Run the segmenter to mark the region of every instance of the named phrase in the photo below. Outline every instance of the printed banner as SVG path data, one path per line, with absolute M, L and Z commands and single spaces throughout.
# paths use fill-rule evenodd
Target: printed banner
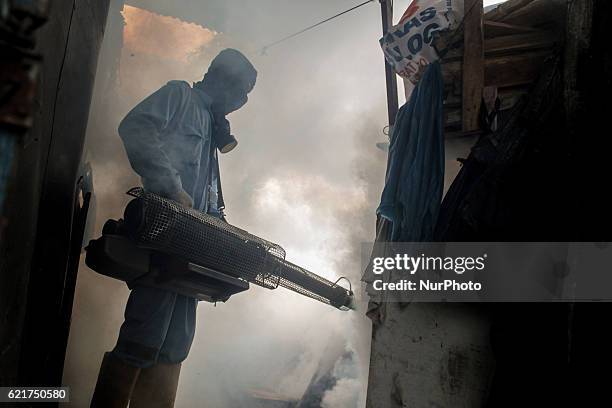
M 400 76 L 404 78 L 414 86 L 419 80 L 427 65 L 439 59 L 438 55 L 432 45 L 435 32 L 454 29 L 460 24 L 464 13 L 462 0 L 414 0 L 407 9 L 397 25 L 393 26 L 379 41 L 388 62 Z

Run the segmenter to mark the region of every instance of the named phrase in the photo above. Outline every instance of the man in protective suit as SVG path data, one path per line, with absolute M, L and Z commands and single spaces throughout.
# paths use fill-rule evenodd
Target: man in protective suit
M 247 58 L 235 49 L 224 49 L 212 62 L 202 81 L 190 85 L 183 81 L 171 81 L 137 105 L 122 121 L 118 129 L 132 167 L 141 177 L 145 189 L 206 213 L 223 218 L 223 202 L 220 185 L 217 151 L 225 153 L 233 149 L 238 142 L 231 134 L 226 115 L 247 103 L 247 94 L 254 88 L 257 72 Z M 132 407 L 173 407 L 181 364 L 187 357 L 195 331 L 197 299 L 153 287 L 135 286 L 131 291 L 126 307 L 125 316 L 115 348 L 104 356 L 91 405 L 97 408 Z

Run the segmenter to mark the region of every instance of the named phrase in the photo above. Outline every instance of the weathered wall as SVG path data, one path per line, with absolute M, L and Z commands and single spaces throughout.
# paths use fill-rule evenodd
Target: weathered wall
M 36 109 L 33 128 L 19 145 L 17 173 L 20 184 L 9 205 L 9 228 L 7 232 L 10 242 L 1 272 L 8 284 L 2 288 L 2 292 L 11 295 L 2 306 L 3 324 L 0 359 L 1 380 L 3 384 L 59 384 L 69 320 L 65 320 L 65 310 L 71 308 L 72 294 L 66 283 L 76 185 L 79 176 L 82 150 L 99 48 L 102 40 L 109 0 L 59 0 L 53 2 L 49 22 L 38 32 L 37 49 L 44 59 L 35 105 Z
M 382 307 L 382 322 L 374 331 L 367 407 L 475 407 L 487 404 L 494 407 L 517 406 L 601 406 L 610 404 L 609 379 L 601 370 L 610 366 L 612 330 L 608 323 L 611 308 L 608 303 L 544 304 L 489 304 L 490 318 L 459 305 L 409 305 L 401 310 L 396 303 Z M 504 179 L 494 178 L 491 183 L 497 189 L 482 187 L 480 196 L 468 189 L 473 199 L 460 211 L 474 217 L 470 225 L 461 221 L 459 211 L 450 222 L 444 240 L 589 241 L 609 242 L 611 238 L 609 199 L 605 197 L 610 180 L 609 160 L 611 139 L 603 136 L 611 113 L 610 104 L 601 102 L 609 97 L 612 81 L 612 53 L 607 34 L 612 18 L 612 3 L 606 0 L 570 0 L 565 49 L 542 66 L 543 79 L 550 74 L 550 81 L 539 81 L 516 124 L 508 130 L 506 142 L 522 147 L 520 155 L 500 144 L 495 145 L 515 165 L 507 165 L 495 158 L 489 163 L 468 158 L 467 164 L 504 167 Z M 494 381 L 488 391 L 488 375 L 495 359 Z M 458 186 L 458 200 L 466 197 L 466 191 Z M 484 210 L 493 214 L 488 221 Z
M 383 306 L 380 324 L 374 324 L 367 403 L 367 408 L 431 407 L 475 408 L 483 405 L 492 369 L 492 359 L 488 336 L 489 326 L 487 317 L 473 306 L 458 304 L 433 304 L 415 303 L 409 304 L 389 303 Z

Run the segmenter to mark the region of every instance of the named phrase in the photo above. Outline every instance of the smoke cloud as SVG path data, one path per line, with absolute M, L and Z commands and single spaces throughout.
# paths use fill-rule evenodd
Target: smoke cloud
M 97 201 L 94 235 L 98 236 L 106 218 L 120 218 L 129 198 L 123 193 L 141 182 L 131 169 L 116 130 L 120 120 L 138 102 L 170 80 L 181 79 L 191 82 L 200 80 L 213 57 L 223 48 L 232 47 L 246 52 L 260 74 L 246 106 L 228 117 L 240 144 L 234 151 L 219 158 L 229 222 L 285 247 L 288 259 L 329 279 L 347 276 L 358 293 L 360 289 L 360 243 L 374 239 L 375 209 L 383 186 L 386 155 L 375 143 L 385 141 L 386 107 L 383 55 L 379 48 L 380 18 L 377 2 L 260 54 L 261 46 L 354 5 L 353 0 L 275 1 L 132 0 L 123 10 L 119 1 L 113 2 L 100 58 L 87 138 L 87 159 L 92 163 Z M 343 312 L 287 291 L 255 287 L 216 306 L 201 301 L 198 308 L 198 328 L 190 356 L 183 366 L 176 407 L 255 407 L 254 398 L 263 394 L 290 401 L 301 401 L 313 381 L 324 372 L 334 377 L 334 384 L 321 395 L 322 408 L 364 407 L 371 329 L 363 298 L 356 312 Z M 103 353 L 114 347 L 128 294 L 125 284 L 96 274 L 82 263 L 78 279 L 64 380 L 70 388 L 73 406 L 88 406 Z M 400 11 L 408 5 L 406 0 L 395 2 Z
M 106 218 L 119 218 L 129 198 L 123 193 L 140 182 L 131 169 L 116 131 L 118 123 L 132 106 L 170 80 L 183 79 L 191 82 L 200 80 L 210 61 L 222 48 L 235 47 L 247 53 L 259 71 L 258 82 L 246 106 L 229 117 L 239 142 L 238 149 L 220 159 L 228 221 L 285 247 L 288 259 L 332 280 L 344 275 L 359 289 L 359 244 L 374 236 L 374 211 L 382 186 L 386 156 L 374 143 L 385 140 L 382 130 L 386 123 L 383 60 L 377 44 L 380 24 L 377 6 L 369 7 L 260 55 L 257 51 L 268 42 L 352 5 L 350 1 L 294 2 L 205 2 L 199 14 L 184 15 L 190 1 L 174 2 L 171 10 L 162 10 L 152 1 L 130 2 L 137 7 L 111 10 L 99 66 L 87 138 L 87 159 L 93 164 L 97 206 L 94 235 L 98 235 Z M 176 407 L 249 407 L 260 389 L 287 401 L 300 401 L 322 365 L 336 366 L 338 357 L 328 350 L 352 348 L 351 375 L 338 371 L 336 384 L 323 395 L 322 407 L 363 407 L 369 355 L 370 327 L 363 310 L 346 313 L 282 289 L 271 291 L 253 286 L 247 293 L 237 295 L 224 304 L 199 303 L 198 328 L 190 356 L 184 364 Z M 103 353 L 114 346 L 128 293 L 123 283 L 98 275 L 82 265 L 78 280 L 64 381 L 72 390 L 72 405 L 87 406 Z

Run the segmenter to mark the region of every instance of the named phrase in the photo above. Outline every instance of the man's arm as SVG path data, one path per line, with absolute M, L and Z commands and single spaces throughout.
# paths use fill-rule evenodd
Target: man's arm
M 121 122 L 118 129 L 120 137 L 123 141 L 129 160 L 134 171 L 142 177 L 144 187 L 152 192 L 174 199 L 183 192 L 180 177 L 162 148 L 161 132 L 165 129 L 182 102 L 184 92 L 179 84 L 169 83 L 148 97 L 131 110 Z

